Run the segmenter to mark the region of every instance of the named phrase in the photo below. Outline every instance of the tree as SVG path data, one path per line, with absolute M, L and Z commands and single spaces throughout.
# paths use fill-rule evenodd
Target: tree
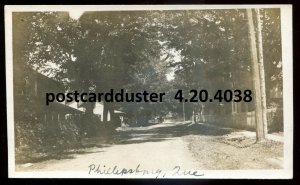
M 98 92 L 105 91 L 112 89 L 119 89 L 129 84 L 136 82 L 136 74 L 139 74 L 155 57 L 159 56 L 159 45 L 155 39 L 155 32 L 148 31 L 152 29 L 152 25 L 148 23 L 151 17 L 148 12 L 87 12 L 80 18 L 80 22 L 85 32 L 84 36 L 81 40 L 76 51 L 78 58 L 76 65 L 84 65 L 84 68 L 79 67 L 80 71 L 84 73 L 84 78 L 88 79 Z M 108 103 L 104 102 L 104 121 L 107 121 L 107 114 L 109 111 L 112 118 L 116 104 L 114 103 Z
M 247 88 L 251 88 L 248 82 L 249 77 L 251 72 L 249 68 L 250 66 L 250 56 L 248 51 L 247 28 L 245 22 L 245 10 L 196 10 L 194 11 L 177 11 L 166 13 L 167 18 L 163 24 L 165 28 L 163 38 L 165 42 L 166 51 L 176 51 L 180 57 L 180 60 L 169 60 L 169 66 L 176 69 L 176 76 L 184 80 L 185 85 L 184 89 L 205 89 L 213 93 L 218 89 Z M 221 104 L 215 103 L 194 103 L 194 113 L 203 105 L 212 107 L 209 109 L 217 109 Z M 232 108 L 230 104 L 225 104 L 228 109 Z
M 149 31 L 155 27 L 149 23 L 152 15 L 148 12 L 88 12 L 81 16 L 79 21 L 70 19 L 67 13 L 61 13 L 48 12 L 44 13 L 33 13 L 26 17 L 27 24 L 21 25 L 28 30 L 29 36 L 24 39 L 23 47 L 25 45 L 24 54 L 25 58 L 23 61 L 39 71 L 45 73 L 59 81 L 64 82 L 68 90 L 75 90 L 88 92 L 93 91 L 101 92 L 116 88 L 121 88 L 126 85 L 136 82 L 135 75 L 143 71 L 144 72 L 143 68 L 152 60 L 159 57 L 160 49 L 160 45 L 155 38 L 155 31 Z M 109 111 L 113 118 L 115 104 L 111 103 L 104 103 L 104 121 Z M 94 109 L 90 102 L 85 105 L 87 113 Z
M 79 20 L 74 20 L 69 17 L 67 12 L 47 12 L 29 13 L 24 17 L 25 23 L 18 25 L 21 30 L 26 30 L 26 37 L 19 39 L 24 41 L 22 50 L 25 57 L 29 64 L 41 71 L 47 72 L 59 81 L 64 82 L 68 90 L 91 91 L 103 92 L 112 88 L 116 89 L 123 88 L 129 91 L 135 91 L 143 89 L 156 90 L 165 90 L 172 94 L 176 92 L 176 88 L 191 89 L 205 89 L 213 93 L 218 89 L 251 89 L 251 56 L 249 52 L 248 28 L 246 11 L 242 9 L 236 10 L 211 10 L 155 11 L 87 12 L 83 14 Z M 274 29 L 278 30 L 278 11 L 272 10 L 262 10 L 264 22 L 262 30 L 262 41 L 264 52 L 263 58 L 266 69 L 266 87 L 281 83 L 281 68 L 276 66 L 281 65 L 280 48 L 280 31 L 273 33 Z M 134 105 L 137 109 L 149 110 L 154 113 L 157 106 L 164 106 L 158 114 L 165 112 L 169 109 L 181 112 L 183 106 L 168 98 L 167 104 L 138 104 Z M 187 115 L 198 111 L 202 105 L 209 106 L 216 111 L 221 104 L 215 103 L 196 103 L 192 105 L 186 104 Z M 105 103 L 105 118 L 109 111 L 112 115 L 115 108 L 129 109 L 129 105 L 109 103 Z M 168 71 L 175 71 L 175 82 L 166 81 L 165 76 Z M 91 112 L 94 106 L 90 104 L 86 104 L 87 111 Z M 273 50 L 264 50 L 265 47 L 273 47 Z M 231 104 L 226 104 L 227 110 L 231 108 Z
M 25 90 L 27 82 L 32 78 L 32 71 L 30 67 L 46 74 L 50 75 L 57 80 L 55 75 L 58 70 L 57 66 L 47 67 L 52 61 L 57 61 L 57 65 L 71 59 L 70 55 L 71 53 L 69 48 L 72 44 L 70 39 L 75 29 L 71 29 L 73 22 L 68 19 L 68 14 L 64 12 L 55 13 L 51 12 L 43 12 L 45 13 L 37 12 L 14 12 L 13 15 L 13 61 L 14 83 L 14 95 L 16 99 L 15 104 L 16 109 L 15 112 L 21 120 L 25 117 L 29 119 L 35 119 L 32 115 L 37 114 L 36 110 L 39 110 L 39 101 L 37 104 L 36 99 L 32 94 Z M 61 30 L 63 26 L 71 35 L 65 34 L 67 33 Z M 70 43 L 67 46 L 66 43 Z M 32 106 L 28 106 L 29 103 Z
M 256 9 L 255 8 L 257 29 L 256 28 L 257 42 L 258 54 L 259 68 L 261 95 L 261 104 L 262 110 L 263 124 L 264 130 L 263 130 L 265 137 L 268 133 L 267 125 L 267 115 L 266 96 L 265 77 L 265 73 L 263 56 L 263 52 L 262 35 L 262 28 L 261 22 L 260 9 Z
M 273 87 L 277 87 L 282 90 L 282 59 L 281 52 L 282 54 L 281 45 L 281 36 L 280 9 L 261 9 L 262 29 L 263 49 L 264 53 L 263 57 L 265 70 L 266 82 L 266 89 L 272 89 Z M 278 103 L 280 102 L 275 102 L 271 98 L 269 93 L 266 93 L 267 99 L 267 103 L 268 107 L 272 107 L 272 103 Z
M 258 142 L 265 139 L 267 132 L 266 127 L 267 129 L 266 109 L 266 105 L 265 88 L 263 60 L 262 47 L 262 43 L 260 23 L 260 17 L 258 11 L 256 11 L 257 25 L 257 32 L 256 34 L 255 29 L 252 10 L 251 9 L 247 9 L 247 13 L 249 28 L 249 41 L 251 46 L 252 62 L 252 71 L 254 83 L 254 93 L 255 109 L 256 131 L 256 137 Z M 257 38 L 256 36 L 257 33 Z

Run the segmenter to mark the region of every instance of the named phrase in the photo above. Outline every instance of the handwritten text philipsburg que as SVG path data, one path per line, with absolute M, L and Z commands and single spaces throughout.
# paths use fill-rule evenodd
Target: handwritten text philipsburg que
M 153 176 L 156 178 L 178 177 L 197 177 L 204 176 L 204 174 L 196 170 L 185 170 L 181 169 L 181 166 L 174 166 L 174 168 L 169 171 L 165 171 L 161 169 L 150 170 L 146 169 L 142 169 L 140 164 L 139 164 L 134 168 L 128 168 L 118 167 L 117 165 L 113 166 L 110 166 L 98 164 L 90 164 L 88 167 L 89 172 L 87 173 L 90 175 L 98 175 L 109 176 L 113 175 L 122 177 L 123 176 L 127 175 L 138 176 L 145 176 L 150 177 L 148 176 Z

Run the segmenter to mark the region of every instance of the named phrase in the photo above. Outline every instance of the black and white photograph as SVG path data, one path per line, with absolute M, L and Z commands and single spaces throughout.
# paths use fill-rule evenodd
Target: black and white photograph
M 180 178 L 186 179 L 211 178 L 289 179 L 293 177 L 293 114 L 292 5 L 169 5 L 93 6 L 57 5 L 47 6 L 10 5 L 5 7 L 7 114 L 9 171 L 9 177 L 28 178 Z

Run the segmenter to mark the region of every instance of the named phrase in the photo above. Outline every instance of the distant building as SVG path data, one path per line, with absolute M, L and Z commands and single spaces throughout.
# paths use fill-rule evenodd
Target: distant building
M 31 113 L 35 113 L 34 118 L 43 121 L 57 121 L 66 119 L 70 118 L 70 115 L 76 116 L 80 115 L 84 113 L 84 111 L 75 107 L 69 106 L 63 102 L 59 102 L 55 101 L 48 105 L 46 105 L 46 93 L 50 92 L 55 93 L 64 92 L 65 90 L 64 86 L 60 83 L 35 71 L 31 69 L 25 69 L 31 72 L 22 79 L 18 81 L 15 87 L 15 92 L 14 96 L 16 100 L 15 103 L 15 112 L 17 115 L 20 111 L 18 106 L 23 104 L 27 106 L 27 109 L 30 105 Z M 22 115 L 19 115 L 19 118 L 22 119 Z
M 20 103 L 21 105 L 21 101 L 35 111 L 31 111 L 37 113 L 37 115 L 34 115 L 38 120 L 43 121 L 56 121 L 66 119 L 76 119 L 85 113 L 85 108 L 82 102 L 75 102 L 77 101 L 69 102 L 58 102 L 56 101 L 52 102 L 48 105 L 46 105 L 46 93 L 54 93 L 54 94 L 66 92 L 65 88 L 63 84 L 36 71 L 32 69 L 28 68 L 26 69 L 30 72 L 22 80 L 18 80 L 15 89 L 15 94 L 14 96 L 17 101 L 15 101 L 16 112 L 21 112 L 18 109 Z M 103 102 L 96 102 L 93 112 L 94 116 L 99 118 L 99 121 L 103 121 L 103 111 L 104 107 Z M 116 115 L 122 120 L 125 113 L 115 110 Z M 111 121 L 111 117 L 108 112 L 108 121 Z M 32 102 L 28 104 L 23 101 Z M 19 117 L 23 117 L 20 114 Z
M 223 126 L 238 128 L 243 129 L 255 130 L 256 126 L 255 115 L 255 107 L 253 101 L 249 102 L 236 102 L 232 101 L 230 102 L 223 102 L 218 104 L 218 105 L 210 103 L 202 104 L 203 105 L 201 109 L 197 115 L 195 115 L 198 122 L 210 123 L 214 123 Z M 279 107 L 275 109 L 267 109 L 268 130 L 273 131 L 282 131 L 283 127 L 283 123 L 282 102 L 282 90 L 277 86 L 266 90 L 267 95 L 269 95 L 269 99 L 266 100 L 279 103 Z M 235 84 L 230 82 L 230 89 L 251 89 L 252 85 L 251 78 L 240 78 L 243 79 L 243 83 Z

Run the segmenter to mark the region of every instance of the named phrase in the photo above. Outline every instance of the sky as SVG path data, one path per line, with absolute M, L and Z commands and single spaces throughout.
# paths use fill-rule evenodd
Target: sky
M 69 16 L 73 19 L 78 20 L 80 17 L 84 12 L 84 11 L 75 10 L 73 11 L 69 11 Z

